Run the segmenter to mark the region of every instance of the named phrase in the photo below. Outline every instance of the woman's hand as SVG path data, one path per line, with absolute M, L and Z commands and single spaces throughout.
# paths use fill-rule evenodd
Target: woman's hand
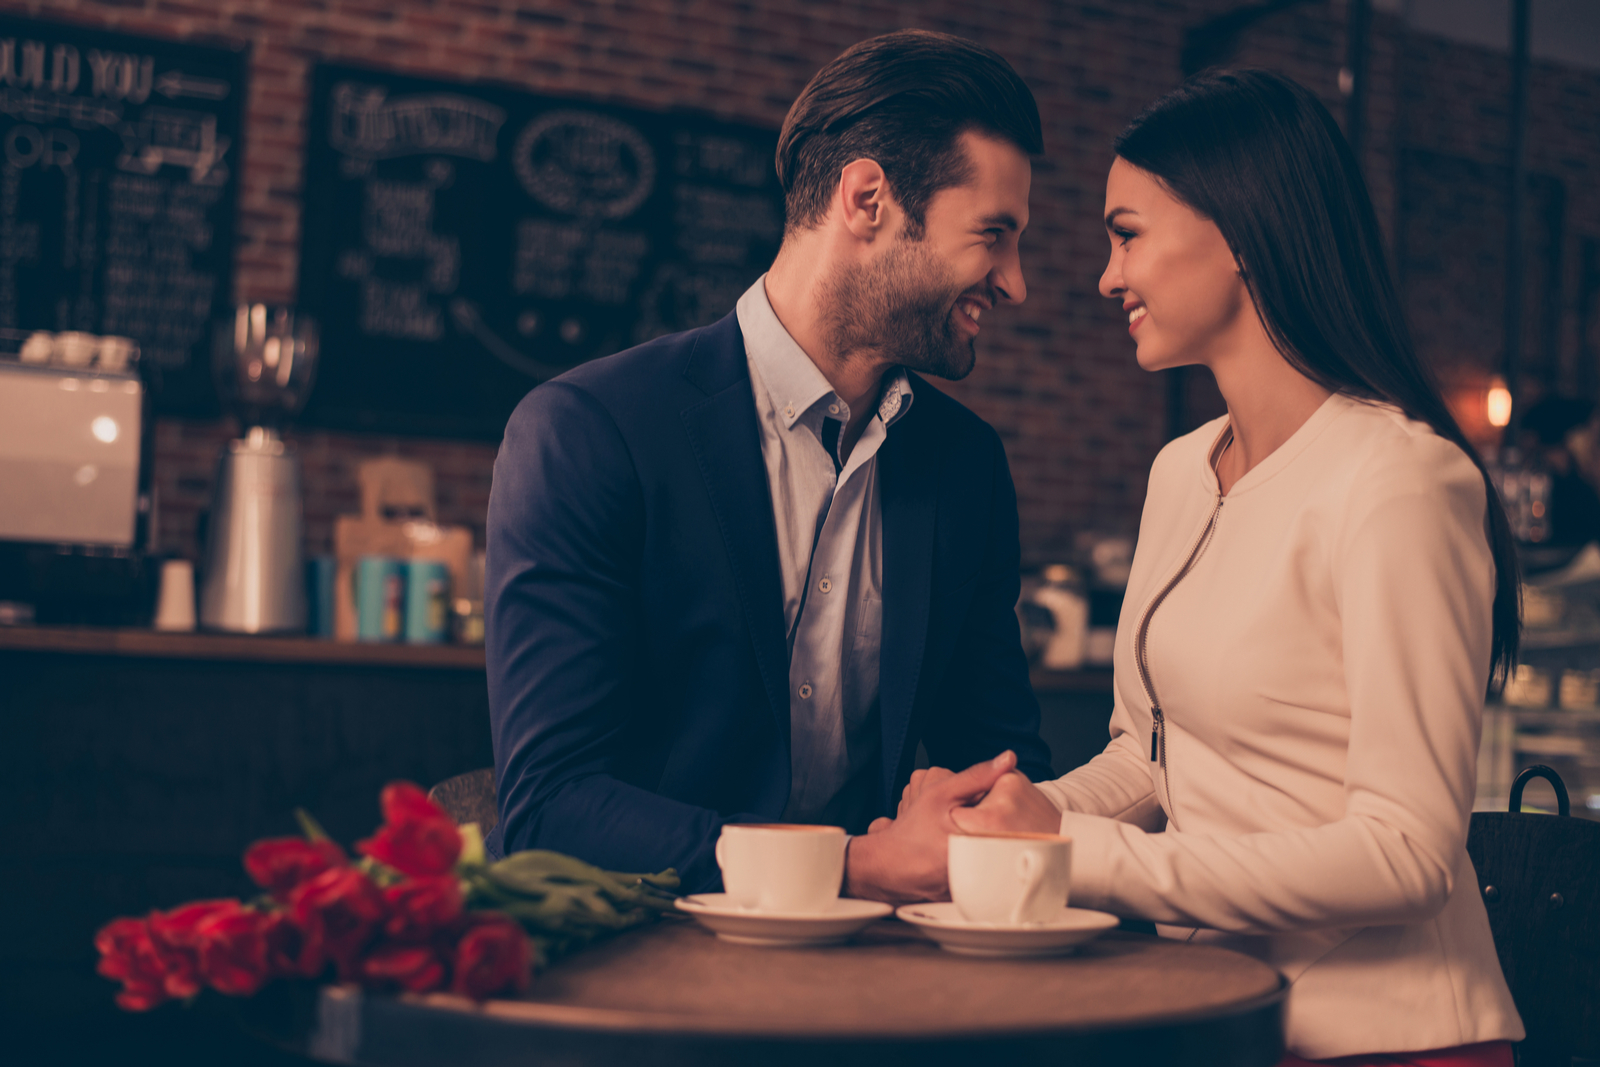
M 846 891 L 849 896 L 889 901 L 939 900 L 947 897 L 947 835 L 960 830 L 951 819 L 954 812 L 986 795 L 1016 767 L 1016 755 L 1009 750 L 994 759 L 956 774 L 939 768 L 940 775 L 924 774 L 915 779 L 917 791 L 908 786 L 896 819 L 881 818 L 872 824 L 868 834 L 851 839 L 847 854 Z
M 1011 772 L 999 780 L 976 807 L 962 807 L 951 812 L 951 819 L 963 834 L 982 834 L 1028 832 L 1058 834 L 1063 816 L 1052 802 L 1020 772 Z

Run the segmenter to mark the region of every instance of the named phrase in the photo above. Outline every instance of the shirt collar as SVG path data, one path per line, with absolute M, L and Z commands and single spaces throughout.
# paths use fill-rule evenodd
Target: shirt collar
M 786 429 L 791 429 L 822 402 L 839 405 L 842 416 L 844 405 L 818 367 L 787 331 L 773 310 L 765 290 L 763 273 L 739 299 L 736 310 L 747 353 L 778 417 Z M 903 367 L 897 367 L 886 377 L 878 404 L 878 413 L 888 427 L 904 416 L 913 400 L 909 377 Z

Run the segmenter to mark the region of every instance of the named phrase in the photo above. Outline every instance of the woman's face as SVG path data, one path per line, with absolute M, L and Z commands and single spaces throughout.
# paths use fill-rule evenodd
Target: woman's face
M 1172 196 L 1154 177 L 1118 157 L 1111 167 L 1107 182 L 1105 221 L 1111 245 L 1110 259 L 1099 283 L 1100 294 L 1120 301 L 1128 319 L 1140 367 L 1151 371 L 1198 363 L 1210 366 L 1236 348 L 1246 325 L 1256 324 L 1256 311 L 1232 253 L 1216 225 Z

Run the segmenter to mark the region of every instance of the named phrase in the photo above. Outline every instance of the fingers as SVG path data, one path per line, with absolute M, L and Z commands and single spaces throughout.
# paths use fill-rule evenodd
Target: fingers
M 1012 773 L 1002 777 L 976 807 L 958 807 L 950 813 L 952 823 L 966 833 L 1030 832 L 1045 833 L 1060 833 L 1061 813 L 1050 800 L 1020 773 Z
M 888 830 L 894 825 L 894 820 L 888 817 L 879 817 L 871 822 L 867 830 L 867 834 L 874 834 L 883 832 Z
M 998 782 L 1015 768 L 1017 759 L 1014 751 L 1006 750 L 992 760 L 971 767 L 957 774 L 950 775 L 935 785 L 923 787 L 936 791 L 941 798 L 956 804 L 970 803 L 991 790 Z
M 918 769 L 913 772 L 909 782 L 903 791 L 897 815 L 904 815 L 908 808 L 913 805 L 922 792 L 931 786 L 952 777 L 954 773 L 948 769 L 937 767 Z

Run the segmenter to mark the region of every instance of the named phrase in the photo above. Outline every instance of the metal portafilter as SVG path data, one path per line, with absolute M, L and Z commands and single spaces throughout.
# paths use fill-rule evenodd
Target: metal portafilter
M 220 460 L 213 501 L 201 598 L 201 625 L 209 629 L 250 633 L 304 631 L 306 620 L 301 489 L 298 458 L 279 434 L 305 405 L 314 381 L 318 352 L 315 324 L 290 308 L 253 304 L 239 306 L 231 322 L 219 323 L 214 337 L 213 364 L 219 395 L 239 419 L 244 435 L 226 445 Z

